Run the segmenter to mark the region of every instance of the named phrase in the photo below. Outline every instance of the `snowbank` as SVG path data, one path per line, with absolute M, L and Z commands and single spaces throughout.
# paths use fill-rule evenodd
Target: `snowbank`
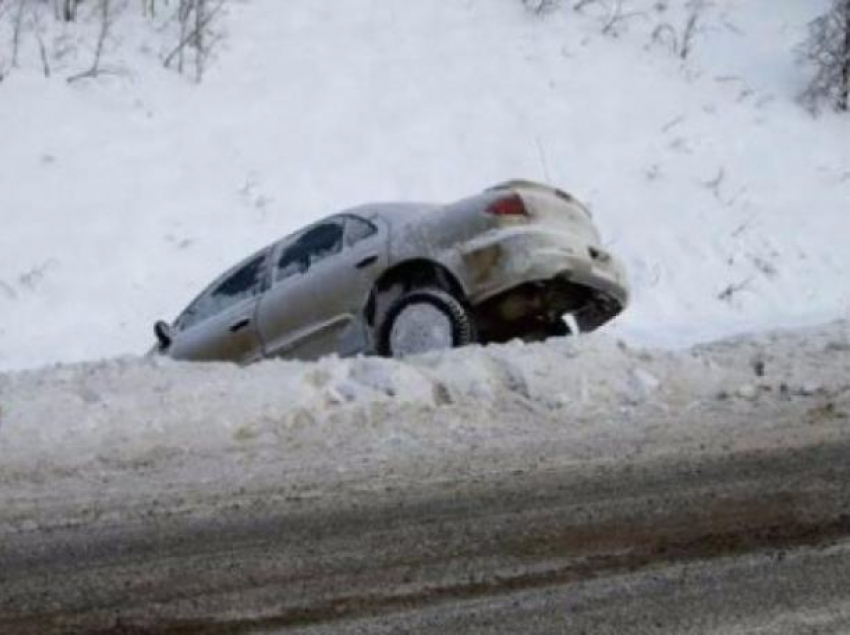
M 295 491 L 333 481 L 354 481 L 358 487 L 388 487 L 397 473 L 452 479 L 512 466 L 522 470 L 549 460 L 589 462 L 624 459 L 638 452 L 724 451 L 752 441 L 754 430 L 761 442 L 790 443 L 781 411 L 793 401 L 806 398 L 850 406 L 850 323 L 838 322 L 824 328 L 730 340 L 681 352 L 636 349 L 603 337 L 554 340 L 544 344 L 472 348 L 396 361 L 376 358 L 326 359 L 317 363 L 266 362 L 245 368 L 223 364 L 186 365 L 155 359 L 129 358 L 0 374 L 0 517 L 9 520 L 37 509 L 42 518 L 50 508 L 71 507 L 76 515 L 102 506 L 109 509 L 145 496 L 161 499 L 170 491 L 179 493 L 181 502 L 248 490 Z M 848 425 L 837 409 L 831 423 L 809 429 L 825 438 Z M 752 411 L 753 429 L 749 435 L 734 427 L 741 409 Z
M 652 37 L 653 28 L 666 22 L 680 31 L 685 3 L 636 2 L 647 14 L 627 21 L 616 38 L 600 34 L 604 16 L 565 7 L 542 18 L 529 14 L 518 0 L 480 2 L 355 0 L 320 7 L 312 0 L 256 0 L 232 5 L 223 25 L 228 33 L 204 84 L 194 86 L 156 63 L 157 45 L 122 31 L 111 44 L 104 62 L 118 72 L 68 85 L 63 77 L 87 65 L 88 51 L 55 60 L 56 73 L 46 82 L 36 65 L 10 72 L 0 86 L 0 366 L 9 369 L 146 351 L 154 319 L 173 316 L 214 276 L 247 253 L 322 215 L 359 203 L 380 200 L 453 200 L 510 177 L 550 180 L 590 203 L 610 248 L 625 259 L 633 281 L 634 304 L 611 331 L 633 343 L 684 344 L 747 329 L 828 321 L 850 311 L 850 248 L 848 119 L 829 116 L 814 120 L 793 102 L 806 77 L 794 64 L 793 48 L 823 3 L 799 0 L 780 3 L 716 1 L 704 16 L 690 59 L 685 64 Z

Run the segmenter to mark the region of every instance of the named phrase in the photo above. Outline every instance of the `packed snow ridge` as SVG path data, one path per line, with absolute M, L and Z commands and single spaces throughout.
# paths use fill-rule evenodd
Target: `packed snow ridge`
M 184 364 L 153 358 L 128 358 L 0 374 L 0 494 L 6 519 L 24 508 L 45 508 L 47 498 L 69 504 L 78 495 L 101 500 L 112 492 L 125 496 L 149 491 L 158 495 L 178 485 L 195 489 L 257 487 L 259 482 L 295 485 L 370 472 L 385 483 L 395 469 L 425 468 L 430 475 L 467 468 L 479 457 L 503 454 L 527 467 L 543 446 L 565 445 L 564 455 L 577 461 L 610 460 L 629 455 L 656 438 L 680 438 L 682 445 L 665 449 L 675 453 L 696 441 L 734 443 L 739 431 L 728 429 L 727 414 L 735 404 L 781 406 L 784 401 L 830 395 L 850 401 L 850 323 L 842 321 L 821 328 L 737 338 L 678 352 L 634 348 L 606 337 L 560 338 L 543 344 L 475 347 L 396 360 L 379 358 L 325 359 L 316 363 L 269 361 L 245 368 L 227 364 Z

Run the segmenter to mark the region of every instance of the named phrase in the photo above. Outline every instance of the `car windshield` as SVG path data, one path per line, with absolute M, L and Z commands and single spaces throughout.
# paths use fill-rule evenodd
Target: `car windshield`
M 199 297 L 188 307 L 177 321 L 178 329 L 183 330 L 191 327 L 225 310 L 231 306 L 258 293 L 266 254 L 264 253 L 256 256 L 230 273 L 221 281 L 216 283 Z

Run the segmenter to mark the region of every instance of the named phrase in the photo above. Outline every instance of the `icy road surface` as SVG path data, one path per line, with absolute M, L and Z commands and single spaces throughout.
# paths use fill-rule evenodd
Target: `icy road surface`
M 583 628 L 593 632 L 844 633 L 850 621 L 850 323 L 838 322 L 823 328 L 729 340 L 679 353 L 636 350 L 601 337 L 457 351 L 400 362 L 380 359 L 326 360 L 316 364 L 266 363 L 248 368 L 129 359 L 0 375 L 0 632 L 277 632 L 493 632 L 556 633 Z

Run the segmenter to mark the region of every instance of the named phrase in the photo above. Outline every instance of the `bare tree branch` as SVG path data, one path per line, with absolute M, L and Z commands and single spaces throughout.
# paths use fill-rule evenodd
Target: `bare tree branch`
M 522 0 L 524 7 L 529 11 L 537 15 L 544 15 L 552 12 L 560 8 L 561 0 Z
M 207 52 L 205 48 L 205 35 L 206 25 L 205 21 L 206 9 L 206 0 L 195 0 L 195 40 L 194 45 L 195 51 L 196 81 L 199 82 L 202 80 Z
M 113 21 L 111 9 L 111 0 L 100 0 L 100 6 L 101 20 L 94 58 L 91 67 L 85 71 L 67 78 L 69 83 L 85 78 L 89 78 L 96 77 L 100 72 L 100 63 L 105 43 L 111 29 Z
M 623 24 L 629 20 L 639 17 L 646 18 L 646 14 L 641 11 L 624 11 L 624 2 L 627 0 L 612 0 L 609 10 L 609 16 L 603 24 L 601 31 L 604 35 L 619 36 L 618 28 Z
M 46 47 L 42 35 L 42 27 L 39 13 L 37 9 L 34 9 L 31 13 L 33 29 L 37 40 L 43 71 L 45 78 L 49 78 L 51 75 L 51 69 L 49 63 Z
M 805 65 L 814 67 L 814 74 L 809 84 L 800 96 L 802 102 L 815 113 L 823 103 L 832 103 L 838 111 L 850 111 L 850 0 L 834 0 L 828 12 L 809 23 L 809 36 L 798 49 L 799 60 Z
M 688 12 L 686 21 L 681 40 L 679 51 L 680 58 L 684 60 L 688 58 L 692 51 L 695 37 L 699 30 L 699 21 L 704 10 L 707 4 L 706 0 L 691 0 L 688 4 Z
M 178 44 L 164 59 L 163 64 L 165 67 L 169 67 L 177 55 L 186 47 L 191 45 L 195 46 L 199 40 L 196 37 L 198 33 L 206 29 L 224 6 L 224 2 L 219 2 L 210 10 L 204 12 L 201 20 L 196 20 L 194 28 L 183 37 Z
M 13 34 L 12 57 L 12 66 L 17 68 L 20 43 L 20 37 L 22 28 L 25 4 L 27 0 L 19 0 L 18 5 L 18 9 L 15 17 Z

